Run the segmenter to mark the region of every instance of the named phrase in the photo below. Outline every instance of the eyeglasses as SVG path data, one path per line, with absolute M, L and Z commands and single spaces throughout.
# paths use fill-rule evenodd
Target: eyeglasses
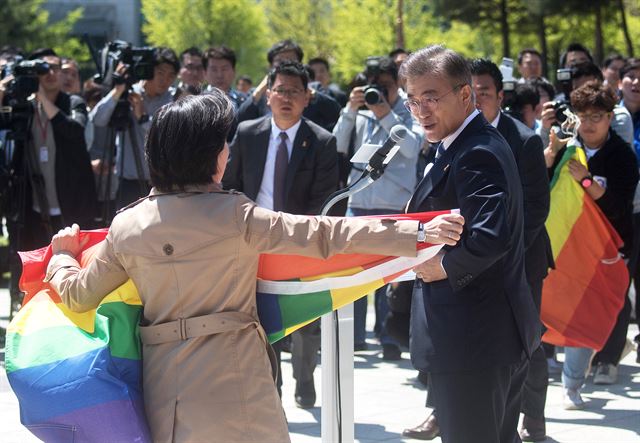
M 590 121 L 592 123 L 598 123 L 602 121 L 605 116 L 609 117 L 610 113 L 608 112 L 597 112 L 599 113 L 586 114 L 582 113 L 578 113 L 577 115 L 578 119 L 582 122 Z
M 204 69 L 203 65 L 199 64 L 187 64 L 183 66 L 185 67 L 184 68 L 190 71 L 200 71 L 204 70 Z
M 464 86 L 464 83 L 456 86 L 447 92 L 443 94 L 439 97 L 435 97 L 423 96 L 418 99 L 414 99 L 414 98 L 406 100 L 404 104 L 407 109 L 414 114 L 419 112 L 423 107 L 431 109 L 435 109 L 440 101 L 449 94 Z
M 272 90 L 272 93 L 279 97 L 285 97 L 294 99 L 299 97 L 306 91 L 299 89 L 291 89 L 277 88 Z

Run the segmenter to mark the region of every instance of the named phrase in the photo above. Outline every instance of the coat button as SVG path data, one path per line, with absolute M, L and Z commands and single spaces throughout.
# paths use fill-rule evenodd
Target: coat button
M 169 256 L 173 254 L 174 250 L 173 246 L 170 244 L 168 243 L 163 246 L 163 251 L 165 254 L 165 255 Z

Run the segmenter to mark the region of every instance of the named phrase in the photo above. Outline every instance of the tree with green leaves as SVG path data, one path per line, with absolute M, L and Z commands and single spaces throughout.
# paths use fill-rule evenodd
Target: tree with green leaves
M 266 22 L 261 7 L 253 0 L 142 0 L 142 11 L 145 18 L 143 30 L 149 43 L 155 46 L 169 46 L 178 53 L 187 48 L 194 46 L 204 49 L 210 46 L 225 45 L 236 51 L 238 62 L 236 69 L 237 74 L 247 74 L 254 78 L 263 77 L 266 64 L 265 52 L 268 46 Z
M 90 55 L 77 38 L 70 37 L 74 25 L 82 16 L 82 8 L 75 9 L 62 20 L 54 23 L 49 23 L 49 14 L 42 6 L 45 0 L 0 0 L 0 9 L 2 13 L 0 17 L 0 44 L 9 44 L 21 48 L 27 53 L 37 48 L 44 47 L 51 47 L 63 56 L 70 57 L 83 61 L 90 60 Z

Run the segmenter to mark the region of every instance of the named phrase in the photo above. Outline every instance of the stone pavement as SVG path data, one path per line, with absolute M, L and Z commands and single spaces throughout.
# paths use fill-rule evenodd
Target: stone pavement
M 384 362 L 380 357 L 380 348 L 373 338 L 368 338 L 370 351 L 356 353 L 355 361 L 355 436 L 357 442 L 402 442 L 419 441 L 402 438 L 401 433 L 404 428 L 414 426 L 423 421 L 429 411 L 424 407 L 427 392 L 416 379 L 417 372 L 413 370 L 405 352 L 400 362 Z M 635 364 L 635 352 L 625 358 L 619 368 L 619 383 L 610 387 L 594 386 L 590 376 L 583 391 L 583 397 L 589 402 L 586 411 L 565 411 L 562 407 L 562 395 L 559 374 L 552 375 L 546 407 L 548 443 L 625 443 L 640 442 L 640 365 Z M 290 355 L 283 352 L 283 404 L 289 421 L 292 443 L 320 442 L 320 395 L 321 366 L 316 371 L 317 407 L 309 410 L 296 409 L 293 398 L 294 382 L 291 374 Z M 0 443 L 26 443 L 39 441 L 20 424 L 17 401 L 7 382 L 3 366 L 0 373 Z M 8 311 L 8 292 L 0 288 L 0 328 L 6 328 Z M 639 332 L 635 323 L 629 330 L 629 339 Z M 369 311 L 368 320 L 373 320 L 374 314 Z M 0 357 L 4 362 L 4 352 Z M 433 441 L 439 443 L 440 438 Z

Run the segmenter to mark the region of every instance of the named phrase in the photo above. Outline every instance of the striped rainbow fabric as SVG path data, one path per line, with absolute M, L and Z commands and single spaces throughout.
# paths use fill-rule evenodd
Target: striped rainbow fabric
M 541 312 L 542 320 L 548 329 L 543 338 L 546 342 L 561 346 L 579 346 L 600 350 L 606 342 L 624 302 L 624 298 L 629 282 L 628 270 L 618 251 L 622 244 L 622 240 L 594 201 L 569 174 L 567 163 L 572 158 L 586 165 L 585 151 L 569 145 L 556 169 L 551 184 L 551 206 L 546 225 L 551 241 L 556 266 L 544 281 Z
M 20 403 L 21 422 L 36 436 L 46 442 L 97 442 L 111 441 L 144 442 L 151 441 L 143 408 L 141 378 L 141 349 L 137 329 L 142 307 L 137 291 L 130 281 L 106 296 L 97 309 L 83 313 L 75 313 L 68 310 L 59 297 L 43 280 L 51 251 L 49 247 L 20 255 L 24 263 L 21 287 L 28 291 L 22 308 L 7 328 L 5 360 L 8 379 Z M 85 233 L 91 238 L 79 261 L 84 267 L 90 261 L 97 243 L 107 235 L 106 231 Z
M 48 247 L 22 254 L 23 272 L 20 284 L 25 294 L 23 306 L 8 327 L 5 356 L 8 379 L 20 402 L 21 422 L 43 441 L 103 442 L 107 441 L 145 442 L 150 440 L 142 401 L 141 384 L 141 348 L 137 327 L 142 308 L 138 292 L 130 280 L 105 298 L 97 309 L 80 314 L 69 311 L 52 288 L 43 281 L 52 250 Z M 272 343 L 322 315 L 347 304 L 382 286 L 438 252 L 443 247 L 421 243 L 417 259 L 354 254 L 335 256 L 327 260 L 283 255 L 263 255 L 260 260 L 257 297 L 260 319 Z M 85 268 L 91 260 L 96 246 L 106 235 L 106 230 L 82 232 L 91 239 L 78 259 Z M 426 213 L 388 216 L 392 218 L 427 221 L 450 210 Z

